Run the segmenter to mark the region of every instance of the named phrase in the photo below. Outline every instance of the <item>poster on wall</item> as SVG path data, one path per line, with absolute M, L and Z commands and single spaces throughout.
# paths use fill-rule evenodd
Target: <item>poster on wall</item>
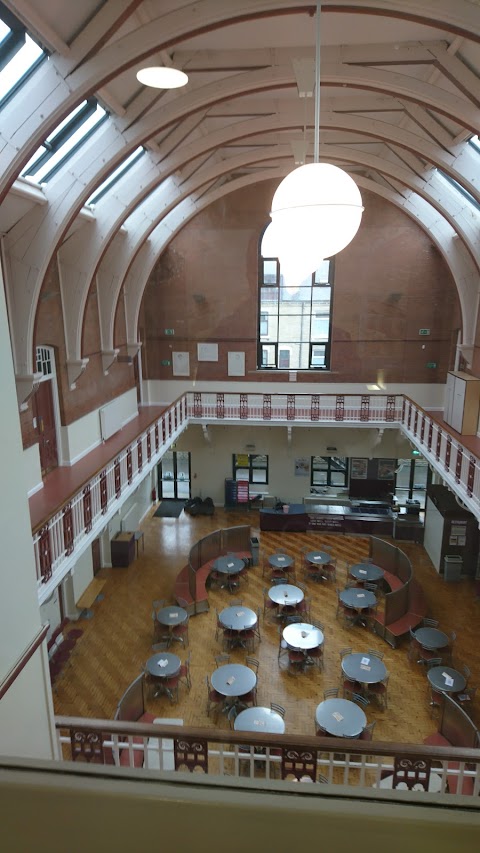
M 310 476 L 310 457 L 300 457 L 295 459 L 294 466 L 294 470 L 295 476 Z
M 395 475 L 395 459 L 379 459 L 378 464 L 378 479 L 383 480 L 393 480 Z
M 228 376 L 245 376 L 245 352 L 232 352 L 228 352 Z
M 174 376 L 190 376 L 189 357 L 189 352 L 172 352 L 172 371 Z
M 218 344 L 204 343 L 198 343 L 197 346 L 197 361 L 218 362 Z
M 368 458 L 352 458 L 351 463 L 351 479 L 367 479 L 368 462 Z

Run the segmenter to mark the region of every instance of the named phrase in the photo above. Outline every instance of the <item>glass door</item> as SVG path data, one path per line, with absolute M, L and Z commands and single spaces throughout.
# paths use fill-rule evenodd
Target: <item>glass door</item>
M 395 495 L 400 506 L 404 506 L 407 499 L 419 500 L 421 510 L 425 509 L 427 487 L 429 480 L 429 471 L 428 462 L 423 457 L 411 459 L 397 459 L 396 480 Z
M 158 474 L 158 487 L 160 499 L 184 499 L 186 500 L 190 498 L 190 452 L 177 451 L 168 451 L 163 457 L 157 468 Z

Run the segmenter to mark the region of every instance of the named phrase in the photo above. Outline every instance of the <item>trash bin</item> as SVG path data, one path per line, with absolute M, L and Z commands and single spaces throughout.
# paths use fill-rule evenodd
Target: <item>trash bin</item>
M 444 580 L 448 582 L 453 582 L 460 581 L 463 565 L 463 558 L 458 555 L 445 555 L 444 560 Z
M 252 560 L 251 565 L 256 566 L 258 565 L 259 557 L 259 539 L 256 537 L 250 537 L 250 548 L 252 556 Z

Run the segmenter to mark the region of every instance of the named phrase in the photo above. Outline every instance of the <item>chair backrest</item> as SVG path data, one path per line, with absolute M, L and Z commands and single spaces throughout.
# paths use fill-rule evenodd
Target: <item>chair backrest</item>
M 311 620 L 311 624 L 316 628 L 322 631 L 323 633 L 324 629 L 324 625 L 317 620 Z
M 377 584 L 371 582 L 367 582 L 363 585 L 365 589 L 373 592 L 377 592 L 378 586 Z
M 379 660 L 383 660 L 384 656 L 384 652 L 372 649 L 368 649 L 368 653 L 371 657 L 375 657 L 381 659 Z
M 140 718 L 144 712 L 144 702 L 143 685 L 144 675 L 141 674 L 128 686 L 118 704 L 114 719 L 116 720 L 134 722 Z
M 288 615 L 286 619 L 286 624 L 288 625 L 290 624 L 301 623 L 303 620 L 302 616 L 298 615 Z
M 258 673 L 259 665 L 259 661 L 255 658 L 250 656 L 246 656 L 245 660 L 245 664 L 249 667 L 254 670 L 257 675 Z
M 423 627 L 437 627 L 439 623 L 439 621 L 435 619 L 431 618 L 423 618 L 422 623 Z
M 362 739 L 368 740 L 372 740 L 373 733 L 376 723 L 376 721 L 372 721 L 372 722 L 366 725 L 362 733 Z
M 351 701 L 355 702 L 358 705 L 365 707 L 369 705 L 369 700 L 365 697 L 361 695 L 356 693 L 352 693 L 351 697 Z
M 427 665 L 428 669 L 432 668 L 433 667 L 441 665 L 442 661 L 442 658 L 438 657 L 439 658 L 431 658 L 431 659 L 427 661 Z
M 345 648 L 340 650 L 339 653 L 341 659 L 342 661 L 343 657 L 352 653 L 352 647 L 348 647 L 350 648 Z
M 323 694 L 324 700 L 330 698 L 338 698 L 339 690 L 338 686 L 333 688 L 329 688 L 324 690 Z
M 183 608 L 184 609 L 188 609 L 188 602 L 184 599 L 180 597 L 177 597 L 176 599 L 178 606 Z
M 450 642 L 452 645 L 455 641 L 457 637 L 457 635 L 455 631 L 451 631 L 450 636 Z
M 151 647 L 152 651 L 157 652 L 162 652 L 167 651 L 169 647 L 169 642 L 167 641 L 163 641 L 165 642 L 160 642 L 152 645 Z
M 270 707 L 272 711 L 278 714 L 283 718 L 285 717 L 285 708 L 277 703 L 271 702 Z
M 217 666 L 217 668 L 230 662 L 230 655 L 228 654 L 221 654 L 217 656 L 215 656 L 216 668 Z
M 462 666 L 462 671 L 465 678 L 467 682 L 471 675 L 471 671 L 469 667 L 465 665 Z
M 229 606 L 234 607 L 238 606 L 239 607 L 243 606 L 243 600 L 240 600 L 236 599 L 234 600 L 229 602 Z

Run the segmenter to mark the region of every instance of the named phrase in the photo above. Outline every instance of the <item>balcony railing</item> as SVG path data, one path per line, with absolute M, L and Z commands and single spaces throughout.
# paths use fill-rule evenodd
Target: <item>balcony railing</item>
M 93 764 L 114 764 L 132 768 L 187 773 L 199 772 L 223 778 L 224 785 L 246 778 L 253 779 L 325 783 L 332 786 L 348 786 L 353 796 L 376 798 L 379 788 L 395 791 L 395 799 L 411 800 L 411 791 L 419 792 L 422 799 L 451 804 L 457 800 L 463 805 L 479 809 L 480 775 L 480 750 L 425 746 L 298 735 L 271 735 L 174 726 L 162 724 L 146 724 L 62 717 L 56 717 L 56 726 L 60 756 L 67 761 L 81 761 Z M 297 793 L 308 790 L 300 785 Z
M 62 508 L 33 533 L 34 552 L 39 586 L 61 575 L 65 562 L 88 536 L 92 540 L 105 522 L 105 518 L 121 497 L 125 498 L 145 476 L 189 423 L 210 423 L 301 424 L 324 424 L 397 427 L 415 444 L 427 460 L 461 499 L 467 508 L 480 520 L 480 459 L 465 448 L 462 443 L 409 398 L 399 395 L 378 394 L 374 395 L 219 393 L 188 392 L 171 406 L 133 442 L 90 480 L 78 493 L 66 500 Z

